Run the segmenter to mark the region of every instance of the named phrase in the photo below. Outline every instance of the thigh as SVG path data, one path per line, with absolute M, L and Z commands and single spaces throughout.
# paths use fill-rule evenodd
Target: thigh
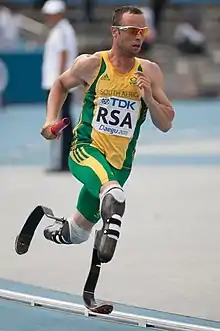
M 69 158 L 69 167 L 71 172 L 73 176 L 79 180 L 91 194 L 97 198 L 99 198 L 99 194 L 101 186 L 109 181 L 113 180 L 117 180 L 115 174 L 107 161 L 102 153 L 96 148 L 89 145 L 83 144 L 85 145 L 80 145 L 73 148 L 70 153 Z
M 99 221 L 100 217 L 100 213 L 99 209 L 100 199 L 91 194 L 86 188 L 87 187 L 83 186 L 79 194 L 79 195 L 76 208 L 87 220 L 94 224 L 95 224 Z
M 99 221 L 101 217 L 100 212 L 100 199 L 96 197 L 89 192 L 84 185 L 80 191 L 77 203 L 77 210 L 89 221 L 94 224 L 95 224 Z M 112 171 L 113 172 L 115 176 L 115 180 L 117 180 L 119 184 L 123 187 L 129 176 L 131 171 L 130 169 L 123 168 L 120 170 L 111 167 Z
M 111 170 L 114 172 L 115 176 L 115 178 L 121 186 L 122 187 L 123 187 L 127 180 L 131 172 L 131 169 L 129 168 L 124 168 L 123 166 L 123 168 L 119 170 L 120 169 L 115 169 L 115 168 Z

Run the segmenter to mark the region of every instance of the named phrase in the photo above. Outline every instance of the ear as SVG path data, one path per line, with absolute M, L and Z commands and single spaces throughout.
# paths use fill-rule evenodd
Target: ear
M 114 38 L 117 34 L 118 29 L 114 27 L 111 27 L 111 31 Z

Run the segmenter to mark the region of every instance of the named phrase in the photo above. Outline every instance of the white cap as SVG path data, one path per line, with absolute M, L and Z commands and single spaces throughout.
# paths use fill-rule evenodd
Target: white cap
M 54 15 L 56 14 L 65 12 L 66 8 L 65 2 L 61 0 L 50 0 L 46 1 L 42 9 L 42 13 L 45 14 L 50 15 Z

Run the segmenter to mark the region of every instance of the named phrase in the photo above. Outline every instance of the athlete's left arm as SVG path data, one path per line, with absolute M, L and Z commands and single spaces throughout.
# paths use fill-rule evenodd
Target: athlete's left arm
M 150 63 L 150 71 L 149 68 L 149 61 L 147 68 L 143 64 L 144 70 L 142 74 L 142 81 L 144 81 L 143 87 L 144 93 L 144 99 L 149 109 L 152 121 L 157 128 L 164 132 L 169 131 L 172 127 L 172 122 L 174 118 L 175 113 L 170 101 L 167 96 L 164 90 L 163 77 L 162 71 L 156 63 Z

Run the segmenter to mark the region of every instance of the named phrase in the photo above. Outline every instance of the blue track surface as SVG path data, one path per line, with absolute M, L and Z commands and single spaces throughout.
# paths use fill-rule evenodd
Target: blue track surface
M 92 331 L 105 330 L 105 331 L 112 330 L 120 331 L 129 330 L 136 330 L 138 327 L 111 322 L 103 321 L 96 318 L 89 318 L 78 316 L 65 312 L 52 311 L 48 309 L 40 308 L 35 308 L 22 304 L 0 299 L 0 331 L 22 331 L 34 330 L 39 331 L 48 330 L 52 328 L 54 331 L 59 330 L 75 330 L 80 331 L 88 329 Z M 29 294 L 38 296 L 42 296 L 53 299 L 67 301 L 82 304 L 82 299 L 80 297 L 32 286 L 0 279 L 0 289 L 5 289 Z M 169 319 L 176 321 L 195 324 L 205 326 L 220 328 L 220 322 L 216 322 L 207 320 L 172 314 L 146 309 L 116 304 L 115 309 L 124 312 L 150 316 L 158 318 Z M 158 329 L 148 327 L 147 330 L 160 330 Z

